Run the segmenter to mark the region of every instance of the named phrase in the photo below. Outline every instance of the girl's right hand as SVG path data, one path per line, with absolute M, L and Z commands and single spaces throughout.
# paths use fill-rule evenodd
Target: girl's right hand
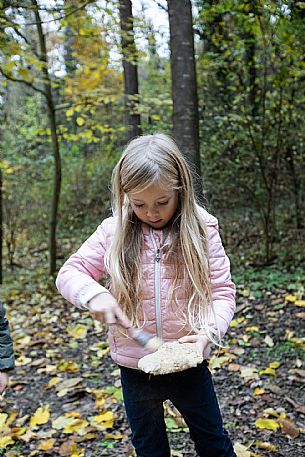
M 115 298 L 109 293 L 101 293 L 90 300 L 88 304 L 88 308 L 91 313 L 95 319 L 102 323 L 106 323 L 109 325 L 114 324 L 118 324 L 128 329 L 131 325 L 130 321 L 120 308 Z

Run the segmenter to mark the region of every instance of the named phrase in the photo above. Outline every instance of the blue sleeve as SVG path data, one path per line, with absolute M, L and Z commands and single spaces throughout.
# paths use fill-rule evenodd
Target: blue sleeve
M 0 371 L 5 371 L 13 369 L 15 365 L 15 361 L 13 347 L 12 338 L 11 340 L 9 325 L 8 321 L 5 317 L 5 310 L 2 303 L 0 301 Z

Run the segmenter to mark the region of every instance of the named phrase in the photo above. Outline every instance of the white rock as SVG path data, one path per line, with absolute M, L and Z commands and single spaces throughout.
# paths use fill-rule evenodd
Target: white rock
M 182 371 L 198 365 L 203 362 L 203 356 L 198 346 L 194 343 L 180 343 L 177 341 L 173 342 L 166 342 L 155 352 L 141 358 L 138 363 L 138 368 L 144 372 L 156 375 L 165 374 Z

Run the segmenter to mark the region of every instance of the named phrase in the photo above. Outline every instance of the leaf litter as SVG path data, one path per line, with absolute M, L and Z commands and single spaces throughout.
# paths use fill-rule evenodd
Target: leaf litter
M 10 387 L 0 401 L 0 454 L 10 457 L 41 456 L 96 457 L 104 455 L 110 457 L 130 457 L 134 455 L 130 440 L 130 433 L 124 410 L 117 366 L 110 360 L 105 328 L 92 320 L 89 314 L 83 313 L 68 305 L 52 291 L 47 293 L 45 289 L 30 296 L 16 290 L 12 297 L 7 299 L 17 358 L 16 370 L 11 377 Z M 303 305 L 303 297 L 282 290 L 258 299 L 240 293 L 238 304 L 238 312 L 227 335 L 226 348 L 215 351 L 210 363 L 225 425 L 234 443 L 237 457 L 303 456 L 305 419 L 304 392 L 305 376 L 303 322 L 305 315 L 299 310 Z M 166 422 L 173 456 L 188 457 L 196 455 L 183 419 L 171 402 L 166 402 L 165 407 Z

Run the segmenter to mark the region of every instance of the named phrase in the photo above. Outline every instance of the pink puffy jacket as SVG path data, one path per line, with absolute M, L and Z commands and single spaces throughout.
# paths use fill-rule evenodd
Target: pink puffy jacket
M 183 319 L 186 309 L 185 290 L 183 277 L 176 293 L 176 302 L 167 300 L 172 278 L 172 267 L 162 256 L 162 243 L 163 231 L 154 229 L 143 223 L 144 247 L 142 256 L 143 280 L 143 314 L 145 318 L 144 329 L 161 338 L 165 341 L 172 341 L 191 333 L 191 329 L 185 324 Z M 90 299 L 102 292 L 106 289 L 98 283 L 101 277 L 106 274 L 104 262 L 105 253 L 111 242 L 115 228 L 115 217 L 106 218 L 80 249 L 68 259 L 60 270 L 56 281 L 56 285 L 59 291 L 68 301 L 81 308 L 85 308 Z M 235 308 L 235 286 L 231 280 L 229 260 L 225 253 L 218 231 L 218 221 L 205 210 L 199 209 L 207 225 L 212 293 L 215 315 L 210 313 L 208 325 L 213 329 L 219 328 L 221 334 L 224 335 L 234 314 Z M 117 326 L 111 326 L 109 332 L 109 342 L 112 359 L 118 364 L 137 369 L 138 360 L 148 353 L 132 340 L 127 337 Z M 203 356 L 208 357 L 211 349 L 207 348 Z

